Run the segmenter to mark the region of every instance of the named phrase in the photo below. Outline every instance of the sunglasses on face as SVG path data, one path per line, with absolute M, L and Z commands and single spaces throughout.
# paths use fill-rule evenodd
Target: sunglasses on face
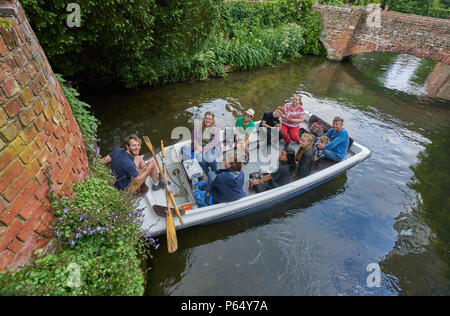
M 254 117 L 248 114 L 245 114 L 246 118 L 247 117 L 251 118 Z

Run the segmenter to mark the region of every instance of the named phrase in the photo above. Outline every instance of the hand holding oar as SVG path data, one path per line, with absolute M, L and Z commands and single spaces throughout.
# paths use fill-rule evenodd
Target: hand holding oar
M 151 152 L 153 156 L 159 171 L 163 179 L 163 183 L 167 192 L 168 192 L 171 201 L 173 205 L 178 218 L 179 218 L 181 224 L 184 224 L 182 220 L 181 215 L 174 199 L 173 194 L 172 194 L 168 185 L 167 178 L 162 171 L 156 156 L 154 153 L 153 147 L 151 143 L 149 138 L 147 136 L 143 136 L 144 141 Z
M 169 193 L 166 189 L 167 214 L 166 217 L 166 230 L 167 242 L 168 252 L 171 253 L 176 251 L 178 246 L 177 243 L 177 239 L 174 221 L 172 215 L 171 209 L 170 208 L 170 204 Z M 166 179 L 167 175 L 167 169 L 166 165 L 164 161 L 164 149 L 162 141 L 161 144 L 161 151 L 163 162 L 163 167 L 164 173 L 163 175 Z

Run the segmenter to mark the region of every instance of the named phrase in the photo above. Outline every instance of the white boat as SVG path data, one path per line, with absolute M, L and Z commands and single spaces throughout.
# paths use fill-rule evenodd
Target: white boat
M 191 183 L 181 161 L 180 148 L 184 145 L 190 146 L 190 140 L 178 143 L 172 146 L 165 147 L 165 160 L 167 167 L 170 187 L 182 215 L 183 225 L 176 216 L 173 216 L 177 230 L 198 225 L 210 224 L 235 218 L 256 212 L 266 210 L 270 207 L 297 196 L 335 177 L 363 161 L 371 156 L 371 151 L 352 139 L 352 143 L 344 160 L 338 163 L 329 161 L 325 159 L 315 167 L 309 176 L 289 183 L 283 186 L 259 193 L 249 189 L 249 174 L 270 167 L 261 163 L 260 159 L 254 162 L 250 161 L 247 165 L 243 165 L 245 176 L 244 190 L 246 190 L 247 196 L 236 201 L 224 203 L 203 207 L 198 207 L 194 197 Z M 147 193 L 139 197 L 138 208 L 144 209 L 144 220 L 142 228 L 146 231 L 150 231 L 152 236 L 166 234 L 166 222 L 164 213 L 166 208 L 166 198 L 164 189 L 156 191 L 150 189 Z M 257 136 L 254 132 L 250 142 L 250 157 L 258 152 Z M 310 122 L 313 117 L 308 112 L 300 128 L 310 131 Z M 224 152 L 234 149 L 224 142 Z M 151 189 L 152 181 L 149 176 L 145 182 Z M 157 153 L 157 159 L 162 167 L 161 156 Z M 192 208 L 183 211 L 181 206 Z M 219 162 L 219 169 L 224 164 Z M 255 122 L 257 128 L 260 122 Z

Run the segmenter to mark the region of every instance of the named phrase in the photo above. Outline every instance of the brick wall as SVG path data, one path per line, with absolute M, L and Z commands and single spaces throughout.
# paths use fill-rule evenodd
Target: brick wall
M 360 7 L 334 7 L 322 5 L 314 5 L 315 9 L 320 10 L 323 28 L 321 40 L 327 50 L 328 59 L 339 60 L 346 56 L 367 52 L 395 52 L 412 54 L 421 58 L 427 58 L 450 65 L 450 20 L 386 11 L 381 11 L 378 25 L 373 12 Z
M 0 271 L 8 267 L 18 266 L 26 261 L 32 251 L 46 247 L 51 237 L 50 227 L 54 216 L 47 210 L 48 201 L 46 195 L 50 188 L 57 193 L 66 188 L 71 182 L 86 177 L 88 170 L 86 154 L 79 128 L 73 116 L 70 106 L 65 98 L 42 49 L 26 18 L 20 3 L 16 0 L 0 0 L 0 16 L 11 23 L 11 28 L 0 27 Z

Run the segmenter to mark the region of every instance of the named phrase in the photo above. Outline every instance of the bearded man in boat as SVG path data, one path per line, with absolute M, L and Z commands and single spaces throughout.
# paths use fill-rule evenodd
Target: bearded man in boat
M 139 190 L 140 193 L 144 193 L 148 191 L 145 181 L 149 173 L 153 182 L 152 190 L 156 191 L 164 187 L 161 177 L 158 173 L 156 164 L 153 160 L 147 164 L 139 154 L 142 142 L 140 138 L 134 134 L 132 134 L 124 138 L 124 142 L 125 148 L 118 148 L 100 160 L 104 164 L 111 162 L 111 168 L 116 178 L 115 187 L 121 190 L 127 190 L 133 193 Z

